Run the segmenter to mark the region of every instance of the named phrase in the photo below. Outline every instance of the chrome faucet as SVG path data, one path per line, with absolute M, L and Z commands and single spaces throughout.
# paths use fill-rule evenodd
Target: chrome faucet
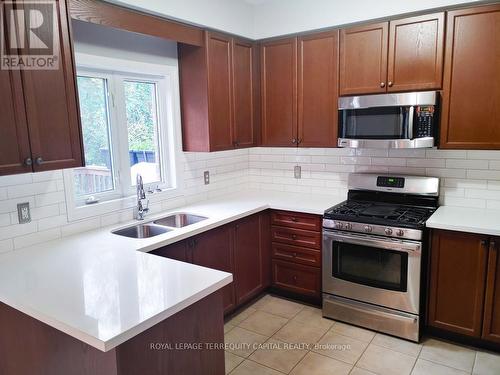
M 137 207 L 136 205 L 135 212 L 135 218 L 138 220 L 144 220 L 144 216 L 149 210 L 148 205 L 149 207 L 149 201 L 147 201 L 146 206 L 145 208 L 143 205 L 143 200 L 146 199 L 146 194 L 144 188 L 142 176 L 139 174 L 137 174 L 136 181 Z

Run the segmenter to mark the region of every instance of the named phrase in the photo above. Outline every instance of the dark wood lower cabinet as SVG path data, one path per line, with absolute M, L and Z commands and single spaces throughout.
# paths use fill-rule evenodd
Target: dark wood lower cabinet
M 321 296 L 321 271 L 319 268 L 307 266 L 290 262 L 276 260 L 272 260 L 273 286 L 283 289 L 302 295 L 318 298 Z
M 487 236 L 440 230 L 433 232 L 431 252 L 429 313 L 429 325 L 438 328 L 468 336 L 477 337 L 481 336 L 488 250 L 487 244 L 488 240 Z
M 231 226 L 226 225 L 196 236 L 192 248 L 192 260 L 194 264 L 232 273 L 233 271 L 233 235 Z M 227 312 L 233 309 L 235 305 L 234 282 L 222 288 L 223 296 L 224 311 Z
M 260 246 L 260 242 L 261 228 L 259 215 L 253 215 L 241 220 L 235 224 L 234 259 L 234 268 L 236 304 L 241 304 L 258 294 L 263 288 L 263 273 L 262 264 L 264 255 Z
M 500 239 L 490 239 L 490 244 L 486 290 L 484 313 L 484 318 L 482 334 L 482 339 L 498 343 L 500 343 L 500 258 L 499 253 L 500 243 Z
M 201 234 L 152 251 L 151 254 L 186 262 L 192 263 L 206 267 L 233 273 L 233 282 L 222 289 L 224 309 L 226 314 L 258 295 L 271 284 L 271 250 L 270 227 L 270 213 L 265 211 L 208 231 Z
M 220 292 L 215 292 L 107 352 L 103 352 L 4 304 L 0 304 L 0 352 L 2 356 L 0 360 L 0 375 L 135 375 L 139 374 L 188 375 L 224 375 L 224 352 L 222 345 L 224 341 L 223 324 L 223 316 Z M 175 349 L 176 345 L 192 346 L 202 343 L 200 350 L 187 350 Z M 153 350 L 151 344 L 168 345 L 174 349 Z
M 191 253 L 188 254 L 188 245 L 187 241 L 180 241 L 175 243 L 161 248 L 153 251 L 150 253 L 152 254 L 160 256 L 167 258 L 181 261 L 186 262 L 191 262 Z

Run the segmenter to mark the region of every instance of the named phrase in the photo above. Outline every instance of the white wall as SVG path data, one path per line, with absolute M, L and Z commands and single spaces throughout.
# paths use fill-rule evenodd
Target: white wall
M 362 21 L 377 18 L 459 4 L 476 2 L 480 0 L 114 0 L 113 0 L 109 2 L 158 15 L 235 34 L 254 39 L 259 39 Z
M 254 38 L 259 39 L 339 25 L 405 13 L 470 2 L 475 0 L 370 0 L 289 0 L 285 1 L 279 0 L 271 0 L 254 7 Z
M 158 15 L 187 22 L 192 24 L 199 25 L 251 38 L 253 35 L 253 6 L 242 0 L 109 0 L 109 2 Z

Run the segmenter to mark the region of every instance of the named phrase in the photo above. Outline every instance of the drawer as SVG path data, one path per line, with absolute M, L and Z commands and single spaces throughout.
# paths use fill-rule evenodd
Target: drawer
M 271 238 L 273 242 L 277 242 L 289 244 L 297 246 L 306 247 L 321 250 L 321 242 L 322 240 L 320 232 L 315 232 L 285 227 L 271 226 Z
M 321 267 L 321 252 L 317 250 L 279 243 L 274 242 L 272 245 L 272 258 L 279 259 L 292 262 L 294 263 L 307 265 L 317 267 Z
M 271 221 L 272 225 L 294 228 L 313 231 L 321 231 L 322 220 L 321 216 L 309 214 L 299 213 L 287 211 L 272 211 L 271 217 Z
M 318 268 L 297 264 L 279 260 L 272 260 L 272 266 L 273 286 L 279 288 L 306 296 L 317 297 L 321 297 L 321 270 Z

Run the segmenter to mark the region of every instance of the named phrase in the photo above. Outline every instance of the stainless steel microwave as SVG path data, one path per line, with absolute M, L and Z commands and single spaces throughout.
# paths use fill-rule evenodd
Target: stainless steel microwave
M 426 148 L 434 146 L 437 133 L 437 108 L 439 93 L 434 91 L 420 92 L 385 94 L 348 97 L 339 97 L 339 133 L 338 146 L 352 148 Z

